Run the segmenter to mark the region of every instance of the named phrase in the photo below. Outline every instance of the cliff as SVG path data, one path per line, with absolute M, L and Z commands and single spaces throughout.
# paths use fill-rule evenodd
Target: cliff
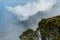
M 60 40 L 60 16 L 55 16 L 55 17 L 44 19 L 41 20 L 38 25 L 39 26 L 38 29 L 39 27 L 38 31 L 39 29 L 41 34 L 41 39 L 44 40 L 48 40 L 46 39 L 51 40 Z
M 55 16 L 55 17 L 43 19 L 38 23 L 38 29 L 37 27 L 36 31 L 34 31 L 31 29 L 29 29 L 23 32 L 21 36 L 20 34 L 19 38 L 22 40 L 40 40 L 41 37 L 41 40 L 60 40 L 60 16 Z

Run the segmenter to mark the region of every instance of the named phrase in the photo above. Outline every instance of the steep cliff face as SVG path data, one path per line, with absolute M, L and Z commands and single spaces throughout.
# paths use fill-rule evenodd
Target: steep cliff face
M 38 25 L 39 26 L 38 29 L 39 27 L 38 31 L 39 29 L 41 34 L 41 39 L 44 40 L 55 40 L 60 39 L 59 37 L 60 35 L 60 16 L 57 16 L 55 17 L 44 19 L 41 20 Z
M 43 19 L 39 22 L 38 27 L 35 31 L 31 29 L 29 29 L 22 33 L 22 36 L 21 34 L 19 38 L 22 40 L 60 40 L 60 16 L 55 16 L 55 17 L 44 19 Z

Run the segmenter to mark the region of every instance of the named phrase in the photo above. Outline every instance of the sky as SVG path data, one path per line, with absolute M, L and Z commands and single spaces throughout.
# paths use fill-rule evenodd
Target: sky
M 31 29 L 36 30 L 37 26 L 38 28 L 38 23 L 41 19 L 46 18 L 52 17 L 53 16 L 60 15 L 60 0 L 0 0 L 0 40 L 21 40 L 19 39 L 19 35 L 21 35 L 25 30 L 30 28 Z

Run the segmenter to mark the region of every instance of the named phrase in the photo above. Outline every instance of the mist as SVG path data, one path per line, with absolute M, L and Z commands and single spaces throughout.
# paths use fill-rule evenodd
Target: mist
M 19 35 L 21 35 L 25 30 L 30 28 L 31 29 L 36 30 L 37 26 L 38 28 L 38 23 L 41 19 L 46 18 L 52 17 L 53 16 L 60 15 L 60 0 L 55 0 L 54 6 L 53 4 L 51 8 L 50 6 L 50 9 L 46 11 L 40 11 L 40 10 L 34 15 L 29 16 L 28 19 L 21 21 L 19 20 L 21 19 L 18 19 L 16 14 L 15 14 L 10 11 L 6 12 L 7 11 L 3 11 L 2 13 L 0 13 L 1 16 L 0 17 L 0 40 L 21 40 L 19 39 Z M 20 18 L 20 14 L 18 17 Z

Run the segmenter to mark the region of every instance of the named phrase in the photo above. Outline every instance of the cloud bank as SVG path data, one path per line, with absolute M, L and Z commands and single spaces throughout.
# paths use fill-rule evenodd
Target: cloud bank
M 45 0 L 45 3 L 44 4 L 47 2 L 50 1 L 52 6 L 48 7 L 46 10 L 43 9 L 43 10 L 40 9 L 41 10 L 35 11 L 35 12 L 38 12 L 38 13 L 34 13 L 33 17 L 31 13 L 31 17 L 29 17 L 29 19 L 27 18 L 27 19 L 24 19 L 24 16 L 23 15 L 20 15 L 20 13 L 23 14 L 20 12 L 22 9 L 20 9 L 20 11 L 16 9 L 15 9 L 17 6 L 16 7 L 8 6 L 5 7 L 8 11 L 13 12 L 14 14 L 8 12 L 7 14 L 5 10 L 4 11 L 2 11 L 2 13 L 0 14 L 1 16 L 0 16 L 0 40 L 21 40 L 19 39 L 19 36 L 22 32 L 25 31 L 26 29 L 30 28 L 35 30 L 38 24 L 38 21 L 40 21 L 40 19 L 45 18 L 46 17 L 47 18 L 47 17 L 56 16 L 56 15 L 60 15 L 60 0 L 56 0 L 56 4 L 54 5 L 54 2 L 53 1 L 55 1 L 53 0 L 53 1 L 52 0 Z M 19 20 L 21 20 L 22 22 L 19 22 L 17 24 L 15 24 L 16 22 L 13 21 L 15 20 L 14 14 L 16 14 L 18 16 Z M 31 5 L 28 7 L 32 6 L 30 11 L 32 10 L 32 8 L 35 8 L 35 6 L 32 5 L 33 3 L 29 3 Z M 24 8 L 24 6 L 26 6 L 28 3 L 26 5 L 23 6 L 21 6 L 24 9 L 26 10 L 27 8 Z M 22 18 L 26 21 L 22 21 Z M 26 14 L 22 11 L 25 16 Z M 37 4 L 38 2 L 35 2 L 35 4 Z M 44 11 L 48 11 L 48 12 L 44 12 Z M 20 13 L 17 13 L 19 11 Z M 11 10 L 12 8 L 13 10 Z M 17 10 L 16 12 L 15 10 Z M 38 11 L 40 11 L 39 13 Z M 19 9 L 20 7 L 18 9 Z M 38 7 L 37 7 L 39 9 Z M 41 12 L 41 11 L 43 11 Z M 37 14 L 35 15 L 35 14 Z M 2 17 L 4 17 L 2 18 Z M 39 1 L 40 2 L 40 1 Z M 14 3 L 13 4 L 14 4 Z M 50 5 L 50 4 L 49 5 Z M 20 6 L 20 5 L 19 5 Z M 37 5 L 36 5 L 37 6 Z M 44 6 L 45 7 L 45 6 Z M 51 9 L 50 8 L 51 8 Z M 37 10 L 37 9 L 36 9 Z M 50 10 L 49 9 L 50 9 Z M 33 12 L 33 11 L 32 11 Z M 28 13 L 29 14 L 29 13 Z M 28 16 L 28 15 L 27 15 Z M 23 17 L 22 17 L 23 16 Z M 21 18 L 22 17 L 22 18 Z M 26 17 L 25 17 L 26 18 Z M 28 19 L 28 20 L 27 19 Z M 13 22 L 13 23 L 12 22 Z M 1 26 L 2 25 L 2 26 Z
M 29 3 L 29 2 L 25 5 L 24 6 L 18 5 L 15 7 L 9 6 L 5 6 L 6 9 L 11 12 L 15 13 L 17 15 L 17 19 L 20 21 L 27 20 L 29 17 L 34 15 L 37 14 L 38 11 L 46 11 L 50 9 L 54 4 L 54 0 L 37 0 L 37 2 Z

